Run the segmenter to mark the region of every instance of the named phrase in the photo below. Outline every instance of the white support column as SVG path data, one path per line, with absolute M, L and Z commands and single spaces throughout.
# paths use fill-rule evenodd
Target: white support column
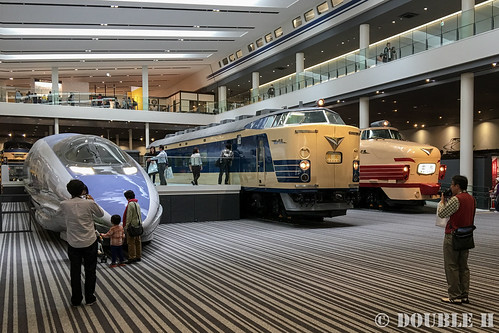
M 467 38 L 468 37 L 473 36 L 474 28 L 474 16 L 475 18 L 474 12 L 475 0 L 461 0 L 462 13 L 460 22 L 459 33 L 459 39 Z
M 149 104 L 148 84 L 148 67 L 149 66 L 146 65 L 142 66 L 142 94 L 143 94 L 142 98 L 142 102 L 143 110 L 148 110 Z
M 360 97 L 359 100 L 359 128 L 362 129 L 369 127 L 369 97 Z
M 252 101 L 253 103 L 258 102 L 259 92 L 259 84 L 260 86 L 259 77 L 259 72 L 252 72 L 252 93 L 251 91 Z
M 361 69 L 365 69 L 368 67 L 367 62 L 368 58 L 367 50 L 369 46 L 370 40 L 370 28 L 369 24 L 361 24 L 359 28 L 359 47 L 360 51 L 359 68 Z
M 474 96 L 474 73 L 462 73 L 461 78 L 460 105 L 460 174 L 466 176 L 468 179 L 468 191 L 471 192 L 473 184 L 473 118 Z
M 219 113 L 222 113 L 227 111 L 227 87 L 225 86 L 219 86 L 218 89 L 218 105 Z
M 119 134 L 116 134 L 116 145 L 119 146 L 120 144 L 120 138 Z
M 296 90 L 305 87 L 304 77 L 302 73 L 304 72 L 304 53 L 300 52 L 295 54 L 295 58 L 296 56 Z
M 132 150 L 133 148 L 133 137 L 132 130 L 131 128 L 128 130 L 129 134 L 129 150 Z
M 59 134 L 59 120 L 60 119 L 56 118 L 54 120 L 54 134 Z
M 145 147 L 147 148 L 149 146 L 150 140 L 150 125 L 147 121 L 145 124 Z
M 59 91 L 58 84 L 59 80 L 58 71 L 58 67 L 52 67 L 52 88 L 51 93 L 52 91 L 52 96 L 50 97 L 52 100 L 52 104 L 60 104 L 58 103 Z

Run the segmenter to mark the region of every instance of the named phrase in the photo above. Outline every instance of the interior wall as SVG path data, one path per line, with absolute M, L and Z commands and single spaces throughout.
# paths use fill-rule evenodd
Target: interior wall
M 422 129 L 416 129 L 401 131 L 405 138 L 410 141 L 414 141 L 420 143 L 432 145 L 445 152 L 450 152 L 460 150 L 459 139 L 460 138 L 459 125 L 454 125 L 429 127 Z M 482 150 L 499 149 L 499 119 L 494 120 L 477 122 L 474 123 L 474 133 L 473 144 L 474 150 Z

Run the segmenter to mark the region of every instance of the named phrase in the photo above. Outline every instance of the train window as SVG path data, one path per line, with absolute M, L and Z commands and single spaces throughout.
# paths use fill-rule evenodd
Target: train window
M 319 14 L 319 15 L 327 11 L 329 8 L 328 2 L 323 2 L 323 3 L 317 6 L 317 10 Z
M 274 36 L 277 38 L 281 37 L 283 34 L 283 32 L 282 27 L 280 27 L 275 30 L 274 31 Z
M 342 2 L 343 4 L 343 0 L 332 0 L 332 2 L 333 6 L 337 6 L 341 4 Z
M 263 128 L 268 128 L 272 127 L 272 126 L 275 116 L 270 116 L 265 118 L 265 122 Z
M 222 61 L 222 63 L 224 66 L 228 64 L 228 59 L 227 58 L 223 58 Z
M 254 43 L 250 43 L 248 46 L 248 51 L 251 52 L 255 50 L 255 46 Z
M 263 46 L 264 45 L 263 40 L 263 38 L 259 38 L 256 42 L 257 47 L 259 48 Z
M 341 117 L 335 112 L 329 111 L 325 111 L 326 115 L 330 124 L 338 124 L 343 125 L 345 124 Z
M 390 129 L 371 129 L 363 131 L 361 139 L 365 140 L 366 139 L 386 139 L 403 140 L 403 138 L 400 133 L 396 130 Z
M 313 123 L 327 123 L 328 121 L 325 116 L 323 110 L 318 110 L 320 111 L 296 112 L 289 112 L 289 116 L 287 117 L 286 124 L 301 124 L 308 123 L 306 124 Z
M 266 35 L 265 36 L 266 43 L 270 43 L 273 39 L 272 34 L 270 33 Z
M 238 50 L 237 52 L 236 50 L 236 58 L 238 59 L 242 57 L 243 55 L 242 50 Z
M 302 21 L 301 17 L 295 17 L 297 18 L 293 19 L 292 23 L 294 28 L 296 28 L 302 25 Z
M 230 62 L 232 62 L 236 59 L 235 58 L 234 54 L 230 54 L 229 57 Z
M 101 165 L 104 164 L 123 164 L 127 163 L 127 160 L 119 148 L 112 145 L 103 140 L 95 138 L 89 139 L 87 136 L 73 140 L 69 145 L 61 145 L 53 149 L 59 157 L 63 157 L 66 162 L 72 163 L 93 164 Z
M 276 115 L 271 126 L 272 127 L 276 127 L 281 126 L 283 125 L 287 115 L 287 113 L 281 113 L 283 114 Z
M 312 9 L 308 11 L 304 14 L 305 20 L 307 22 L 311 20 L 315 17 L 315 13 L 313 9 Z

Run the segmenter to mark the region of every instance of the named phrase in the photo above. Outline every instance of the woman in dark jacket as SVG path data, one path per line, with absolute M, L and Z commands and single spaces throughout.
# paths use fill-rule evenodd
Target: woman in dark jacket
M 158 172 L 149 173 L 149 167 L 151 163 L 156 163 L 156 161 L 150 161 L 146 162 L 146 170 L 151 178 L 152 178 L 152 182 L 155 183 L 156 175 Z M 146 160 L 150 157 L 153 157 L 157 155 L 158 154 L 155 149 L 155 147 L 150 147 L 150 151 L 144 155 L 144 156 Z

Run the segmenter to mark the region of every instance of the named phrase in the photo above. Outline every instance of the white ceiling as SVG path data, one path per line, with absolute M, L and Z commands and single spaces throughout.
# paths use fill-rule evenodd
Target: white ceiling
M 162 1 L 96 0 L 92 1 L 66 0 L 54 1 L 34 0 L 22 2 L 12 0 L 0 1 L 0 79 L 14 86 L 28 87 L 33 78 L 51 80 L 51 67 L 59 67 L 59 79 L 71 78 L 101 85 L 116 86 L 118 90 L 128 91 L 130 86 L 140 86 L 143 65 L 149 65 L 149 88 L 151 96 L 160 95 L 165 86 L 170 86 L 207 67 L 218 70 L 218 61 L 267 33 L 277 28 L 280 23 L 311 8 L 317 1 L 295 0 L 218 0 Z

